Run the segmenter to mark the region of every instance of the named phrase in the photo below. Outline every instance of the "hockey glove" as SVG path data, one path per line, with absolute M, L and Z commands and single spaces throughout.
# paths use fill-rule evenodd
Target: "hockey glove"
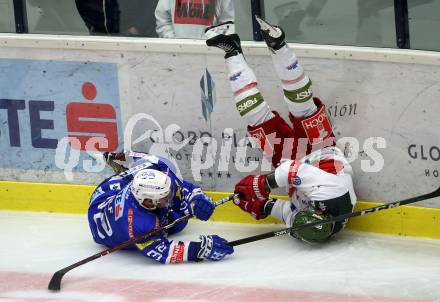
M 213 202 L 204 194 L 196 194 L 190 201 L 189 212 L 193 215 L 200 220 L 205 221 L 207 221 L 211 216 L 215 208 L 215 206 Z
M 115 160 L 121 161 L 125 161 L 125 154 L 122 152 L 115 153 L 109 152 L 104 152 L 103 155 L 103 157 L 106 163 L 113 169 L 116 174 L 118 174 L 127 170 L 127 168 L 126 168 L 120 164 L 116 163 Z
M 253 199 L 249 200 L 238 197 L 233 200 L 234 204 L 244 211 L 250 214 L 257 220 L 266 218 L 270 213 L 271 212 L 267 213 L 265 211 L 265 207 L 267 203 L 267 200 L 255 200 Z
M 266 175 L 250 175 L 243 178 L 240 182 L 236 184 L 235 189 L 235 193 L 239 194 L 241 199 L 248 200 L 265 201 L 268 197 L 270 192 L 269 188 L 266 183 Z
M 121 161 L 125 161 L 125 154 L 122 152 L 112 153 L 114 152 L 104 152 L 103 155 L 104 158 L 107 164 L 108 163 L 111 161 L 117 160 Z
M 200 249 L 196 257 L 201 260 L 205 259 L 213 261 L 217 261 L 222 260 L 225 256 L 233 253 L 234 251 L 233 247 L 229 245 L 225 239 L 220 237 L 216 235 L 201 235 L 200 238 L 201 240 L 200 245 Z

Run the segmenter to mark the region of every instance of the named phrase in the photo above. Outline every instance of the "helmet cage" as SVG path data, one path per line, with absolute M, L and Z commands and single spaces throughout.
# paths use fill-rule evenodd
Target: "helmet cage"
M 166 196 L 154 199 L 150 198 L 145 198 L 140 202 L 138 201 L 141 206 L 148 210 L 155 210 L 158 208 L 165 208 L 171 206 L 172 206 L 173 202 L 174 190 L 173 192 L 172 188 Z M 152 206 L 148 206 L 144 203 L 150 201 Z
M 332 217 L 330 214 L 319 214 L 313 210 L 304 210 L 306 211 L 301 211 L 296 214 L 292 226 L 298 228 L 297 230 L 293 229 L 290 233 L 290 235 L 305 242 L 310 243 L 319 243 L 327 241 L 331 237 L 333 233 L 335 223 L 333 222 L 306 228 L 301 227 L 306 224 L 326 220 Z

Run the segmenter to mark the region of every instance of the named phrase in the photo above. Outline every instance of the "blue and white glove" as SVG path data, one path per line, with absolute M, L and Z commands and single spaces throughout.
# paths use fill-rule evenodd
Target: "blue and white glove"
M 196 257 L 201 260 L 205 259 L 213 261 L 217 261 L 222 260 L 225 256 L 233 253 L 234 251 L 233 247 L 229 245 L 227 241 L 223 238 L 222 238 L 217 235 L 200 235 L 201 243 L 200 249 Z
M 210 200 L 210 198 L 203 194 L 197 194 L 191 199 L 189 208 L 190 214 L 203 221 L 207 221 L 211 216 L 215 208 L 215 207 L 214 203 Z

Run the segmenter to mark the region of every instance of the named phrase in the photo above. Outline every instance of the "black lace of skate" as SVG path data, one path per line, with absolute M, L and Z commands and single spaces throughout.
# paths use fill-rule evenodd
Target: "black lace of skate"
M 219 43 L 218 46 L 219 48 L 223 49 L 226 53 L 230 53 L 234 51 L 235 50 L 237 49 L 233 46 L 229 44 L 222 42 L 223 43 Z

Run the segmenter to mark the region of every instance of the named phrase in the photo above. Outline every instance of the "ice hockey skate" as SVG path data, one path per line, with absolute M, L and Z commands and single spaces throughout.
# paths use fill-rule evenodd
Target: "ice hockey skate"
M 267 45 L 272 51 L 276 51 L 282 47 L 286 44 L 285 39 L 285 33 L 280 27 L 276 26 L 270 24 L 266 21 L 257 16 L 255 16 L 256 19 L 260 26 L 260 30 L 265 41 Z
M 205 30 L 205 34 L 207 38 L 206 42 L 207 46 L 217 47 L 225 51 L 225 58 L 227 58 L 242 53 L 241 45 L 239 36 L 234 33 L 234 23 L 231 21 L 230 21 L 214 26 L 209 27 Z

